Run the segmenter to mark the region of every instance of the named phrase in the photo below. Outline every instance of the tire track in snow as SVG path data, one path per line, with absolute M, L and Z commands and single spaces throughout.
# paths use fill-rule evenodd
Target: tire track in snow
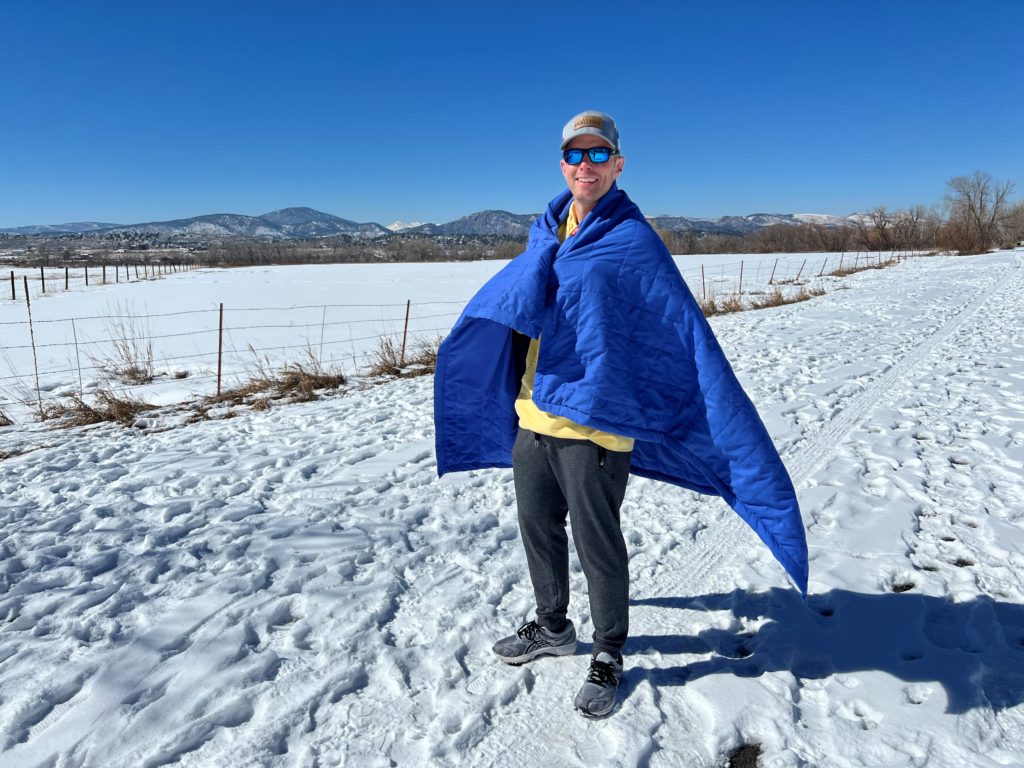
M 993 297 L 1003 292 L 1021 290 L 1024 259 L 1017 255 L 1014 263 L 1001 270 L 978 294 L 955 315 L 905 355 L 898 363 L 868 385 L 865 390 L 848 402 L 841 412 L 811 436 L 795 451 L 782 457 L 798 491 L 834 453 L 840 442 L 874 409 L 888 403 L 898 390 L 898 384 L 913 374 L 934 350 L 970 319 Z M 737 544 L 754 536 L 738 516 L 732 514 L 723 517 L 698 535 L 690 546 L 684 545 L 673 560 L 686 563 L 688 567 L 674 569 L 680 576 L 667 582 L 659 581 L 659 591 L 680 595 L 691 595 L 712 591 L 721 584 L 723 572 L 731 570 L 746 550 Z

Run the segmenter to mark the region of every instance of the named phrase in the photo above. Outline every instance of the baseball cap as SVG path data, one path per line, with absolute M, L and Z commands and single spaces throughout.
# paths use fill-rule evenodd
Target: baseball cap
M 599 111 L 589 110 L 578 114 L 568 121 L 563 128 L 561 149 L 565 149 L 574 138 L 584 135 L 592 135 L 601 137 L 611 145 L 616 151 L 620 151 L 619 138 L 619 133 L 614 120 L 610 115 Z

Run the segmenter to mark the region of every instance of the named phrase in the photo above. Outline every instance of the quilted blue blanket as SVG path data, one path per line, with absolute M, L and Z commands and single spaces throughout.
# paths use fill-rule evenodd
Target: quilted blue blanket
M 514 404 L 523 376 L 528 338 L 542 338 L 533 393 L 538 408 L 587 426 L 636 439 L 630 472 L 723 498 L 766 544 L 805 595 L 809 570 L 804 530 L 793 484 L 756 410 L 736 378 L 711 329 L 662 242 L 626 194 L 614 185 L 585 219 L 575 235 L 560 243 L 556 229 L 567 218 L 571 195 L 566 189 L 532 225 L 526 251 L 507 265 L 474 295 L 439 350 L 435 380 L 436 450 L 439 474 L 488 467 L 509 467 L 517 426 Z

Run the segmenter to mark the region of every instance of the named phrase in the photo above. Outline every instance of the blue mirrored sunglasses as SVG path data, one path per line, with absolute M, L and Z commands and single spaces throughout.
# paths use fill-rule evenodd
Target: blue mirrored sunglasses
M 585 154 L 591 163 L 596 164 L 602 164 L 606 162 L 614 155 L 619 155 L 618 151 L 605 147 L 594 147 L 586 149 L 572 148 L 563 151 L 563 158 L 566 163 L 570 165 L 579 165 L 583 160 Z

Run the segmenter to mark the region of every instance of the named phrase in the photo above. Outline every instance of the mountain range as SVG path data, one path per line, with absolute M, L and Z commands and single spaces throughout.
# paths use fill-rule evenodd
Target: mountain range
M 19 235 L 103 234 L 134 232 L 174 237 L 295 239 L 345 235 L 363 238 L 375 238 L 396 233 L 430 235 L 475 235 L 525 238 L 537 214 L 516 214 L 500 210 L 487 210 L 474 213 L 444 224 L 396 222 L 387 227 L 373 222 L 361 223 L 342 218 L 306 207 L 292 207 L 256 216 L 233 214 L 212 214 L 183 219 L 126 225 L 96 222 L 77 222 L 58 225 L 28 226 L 0 229 L 0 233 Z M 664 216 L 648 217 L 655 227 L 678 232 L 688 231 L 744 235 L 770 225 L 817 223 L 832 227 L 853 222 L 858 216 L 843 217 L 821 214 L 775 214 L 757 213 L 744 216 L 727 216 L 716 219 Z

